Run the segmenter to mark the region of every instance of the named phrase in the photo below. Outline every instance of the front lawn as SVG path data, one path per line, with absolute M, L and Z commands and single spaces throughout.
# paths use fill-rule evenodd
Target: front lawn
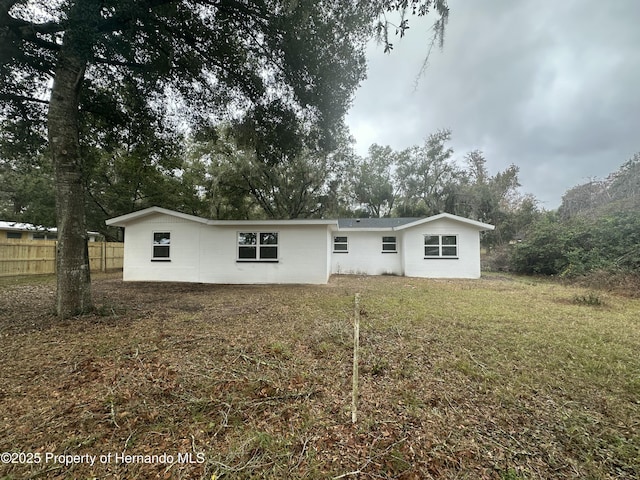
M 167 283 L 124 283 L 114 274 L 94 278 L 95 315 L 59 322 L 51 315 L 55 282 L 51 278 L 0 285 L 0 451 L 15 453 L 5 458 L 19 463 L 0 463 L 0 478 L 109 479 L 152 478 L 191 479 L 278 478 L 417 479 L 440 478 L 473 479 L 640 479 L 640 300 L 525 278 L 493 275 L 473 282 L 393 277 L 334 276 L 327 286 L 223 286 Z M 353 301 L 355 292 L 361 293 L 359 422 L 351 424 L 351 390 Z

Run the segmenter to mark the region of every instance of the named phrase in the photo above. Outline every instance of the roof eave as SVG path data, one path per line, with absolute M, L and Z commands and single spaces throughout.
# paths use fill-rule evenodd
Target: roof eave
M 337 220 L 311 219 L 292 219 L 290 220 L 209 220 L 206 224 L 216 226 L 307 226 L 305 225 L 314 226 L 337 226 Z
M 153 214 L 163 214 L 192 221 L 199 223 L 207 223 L 208 220 L 197 216 L 185 214 L 171 210 L 166 209 L 154 206 L 134 212 L 105 220 L 106 225 L 110 226 L 125 227 L 128 223 Z
M 442 213 L 433 216 L 418 220 L 414 222 L 397 227 L 396 230 L 401 230 L 411 228 L 423 224 L 428 223 L 442 219 L 447 219 L 455 221 L 476 227 L 480 230 L 494 230 L 496 226 L 477 221 L 451 214 L 446 213 Z
M 337 229 L 341 232 L 385 232 L 394 231 L 398 229 L 398 227 L 342 227 Z

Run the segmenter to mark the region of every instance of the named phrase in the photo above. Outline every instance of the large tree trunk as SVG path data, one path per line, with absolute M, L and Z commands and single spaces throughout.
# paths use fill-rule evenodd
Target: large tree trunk
M 57 287 L 56 308 L 58 316 L 64 318 L 85 313 L 92 309 L 92 302 L 85 213 L 85 202 L 82 161 L 80 153 L 78 121 L 79 113 L 79 96 L 87 62 L 64 45 L 59 54 L 50 100 L 48 116 L 48 136 L 55 170 L 56 188 L 56 208 L 58 235 L 57 254 Z

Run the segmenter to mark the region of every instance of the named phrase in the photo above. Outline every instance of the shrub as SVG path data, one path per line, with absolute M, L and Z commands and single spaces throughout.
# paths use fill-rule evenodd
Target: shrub
M 549 213 L 530 226 L 524 240 L 515 246 L 511 258 L 511 267 L 515 272 L 529 274 L 559 275 L 572 278 L 600 270 L 633 272 L 640 268 L 640 214 L 636 212 L 620 212 L 594 218 L 583 216 L 575 217 L 562 223 L 556 214 Z

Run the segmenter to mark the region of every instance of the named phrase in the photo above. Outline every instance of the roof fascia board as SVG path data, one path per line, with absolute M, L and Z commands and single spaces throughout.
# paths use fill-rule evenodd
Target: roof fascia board
M 364 228 L 360 227 L 345 227 L 343 228 L 338 228 L 338 231 L 343 232 L 385 232 L 394 231 L 398 229 L 398 227 L 368 227 Z
M 176 217 L 203 224 L 215 226 L 271 226 L 294 225 L 310 225 L 337 226 L 337 220 L 313 219 L 283 220 L 211 220 L 166 209 L 155 206 L 106 220 L 106 224 L 110 226 L 124 226 L 128 223 L 153 214 L 163 214 Z
M 110 226 L 125 226 L 126 224 L 141 218 L 154 214 L 163 214 L 199 223 L 208 223 L 208 220 L 201 217 L 190 215 L 155 206 L 106 220 L 106 224 Z
M 438 220 L 443 219 L 447 219 L 470 225 L 475 227 L 481 230 L 494 230 L 496 226 L 480 222 L 463 217 L 458 216 L 451 214 L 445 213 L 441 213 L 427 218 L 418 220 L 414 222 L 397 227 L 396 226 L 396 230 L 401 230 L 411 228 L 423 224 L 432 222 Z
M 337 226 L 337 220 L 307 219 L 293 219 L 291 220 L 211 220 L 207 221 L 207 225 L 220 226 L 301 226 L 305 225 L 326 226 Z

